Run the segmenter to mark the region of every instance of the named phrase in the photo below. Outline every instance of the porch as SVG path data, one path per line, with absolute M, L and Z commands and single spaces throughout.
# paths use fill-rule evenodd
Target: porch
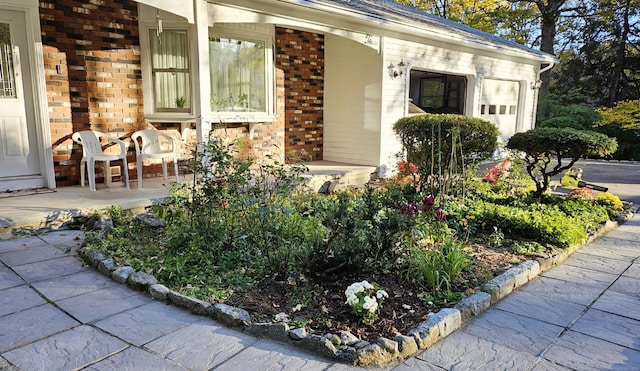
M 138 191 L 136 180 L 131 181 L 130 191 L 120 184 L 107 189 L 103 184 L 98 184 L 98 190 L 94 192 L 90 191 L 89 187 L 73 186 L 61 187 L 39 193 L 12 196 L 0 198 L 0 240 L 13 238 L 19 235 L 32 234 L 56 229 L 66 222 L 77 216 L 85 215 L 98 210 L 104 210 L 113 205 L 119 205 L 125 209 L 138 212 L 149 206 L 162 203 L 169 194 L 169 186 L 171 179 L 165 180 L 161 178 L 144 178 L 144 189 Z M 376 169 L 370 166 L 353 165 L 327 161 L 315 161 L 307 164 L 309 171 L 304 175 L 307 188 L 311 191 L 317 191 L 325 182 L 337 180 L 339 186 L 361 186 L 367 183 Z M 181 181 L 189 181 L 189 175 L 181 176 Z

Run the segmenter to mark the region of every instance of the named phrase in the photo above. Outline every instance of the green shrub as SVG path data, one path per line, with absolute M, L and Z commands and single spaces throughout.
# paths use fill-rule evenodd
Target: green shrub
M 507 148 L 523 152 L 527 172 L 536 185 L 535 196 L 539 199 L 548 188 L 552 177 L 570 168 L 581 158 L 588 156 L 605 156 L 614 152 L 618 146 L 616 140 L 600 133 L 570 128 L 537 128 L 525 132 L 517 133 L 510 138 L 507 144 Z M 568 163 L 563 164 L 564 159 L 568 159 Z
M 476 118 L 450 114 L 425 114 L 401 118 L 394 125 L 394 130 L 403 145 L 403 159 L 418 166 L 418 189 L 433 193 L 440 193 L 445 189 L 452 189 L 459 181 L 467 165 L 484 160 L 490 157 L 497 145 L 498 130 L 492 123 Z
M 618 159 L 636 160 L 640 159 L 640 100 L 618 101 L 613 108 L 601 108 L 596 110 L 603 118 L 594 124 L 594 130 L 615 138 L 617 139 L 619 146 L 617 150 L 611 157 Z

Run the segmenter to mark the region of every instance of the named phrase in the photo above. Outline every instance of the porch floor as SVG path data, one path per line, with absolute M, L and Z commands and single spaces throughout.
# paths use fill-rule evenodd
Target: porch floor
M 115 183 L 111 188 L 106 188 L 103 183 L 97 185 L 98 189 L 94 192 L 90 191 L 88 187 L 74 186 L 60 187 L 45 193 L 31 194 L 0 198 L 0 240 L 13 238 L 21 235 L 38 233 L 57 229 L 64 223 L 77 216 L 89 214 L 94 211 L 103 210 L 113 205 L 118 205 L 127 210 L 141 211 L 146 207 L 156 204 L 162 203 L 169 194 L 169 185 L 173 178 L 166 180 L 159 178 L 144 178 L 143 189 L 137 190 L 137 180 L 131 180 L 129 191 L 123 185 Z M 307 164 L 309 171 L 305 176 L 309 189 L 317 191 L 325 181 L 337 179 L 345 185 L 365 184 L 376 167 L 370 166 L 352 165 L 326 161 L 315 161 Z M 181 180 L 188 181 L 189 175 L 181 176 Z

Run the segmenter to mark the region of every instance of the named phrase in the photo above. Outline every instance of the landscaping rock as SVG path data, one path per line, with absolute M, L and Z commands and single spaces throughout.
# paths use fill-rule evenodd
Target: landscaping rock
M 84 254 L 85 259 L 89 265 L 91 265 L 95 270 L 99 266 L 100 262 L 108 258 L 105 255 L 98 251 L 94 250 L 86 250 L 85 249 Z
M 311 334 L 300 340 L 298 343 L 300 346 L 314 352 L 333 358 L 337 357 L 337 350 L 333 343 L 325 337 L 313 334 Z
M 279 322 L 277 323 L 259 323 L 253 324 L 248 327 L 247 331 L 253 335 L 262 338 L 268 338 L 283 342 L 287 342 L 289 339 L 289 326 L 285 323 Z
M 376 344 L 377 344 L 386 352 L 390 354 L 398 354 L 399 352 L 399 347 L 397 342 L 383 337 L 381 337 L 377 340 Z
M 135 272 L 135 271 L 132 267 L 128 266 L 122 266 L 124 267 L 119 267 L 113 271 L 111 275 L 112 279 L 119 283 L 124 284 L 127 280 L 129 276 Z
M 489 308 L 491 304 L 491 295 L 485 292 L 479 292 L 462 300 L 453 307 L 461 312 L 461 316 L 463 322 L 481 313 L 485 310 Z
M 394 339 L 398 344 L 398 350 L 401 357 L 405 358 L 410 357 L 416 354 L 419 349 L 415 339 L 413 337 L 402 335 L 397 335 Z
M 167 300 L 171 303 L 188 310 L 194 314 L 205 316 L 211 315 L 213 312 L 212 304 L 195 298 L 183 295 L 173 291 L 169 290 L 167 294 Z
M 135 272 L 128 276 L 127 283 L 131 288 L 136 290 L 143 291 L 147 291 L 151 285 L 157 284 L 157 280 L 153 275 L 143 272 Z
M 357 351 L 357 364 L 361 366 L 380 365 L 389 362 L 389 356 L 387 352 L 385 352 L 383 348 L 377 344 L 370 344 L 370 345 Z
M 112 258 L 107 258 L 109 259 L 102 260 L 99 264 L 97 268 L 98 271 L 103 274 L 110 277 L 112 272 L 116 270 L 117 266 Z
M 349 346 L 352 346 L 360 342 L 361 342 L 361 340 L 350 332 L 345 331 L 340 334 L 341 342 Z
M 324 335 L 329 340 L 335 345 L 338 346 L 342 344 L 342 342 L 340 336 L 337 335 L 332 333 L 328 333 Z
M 462 323 L 461 315 L 459 311 L 453 308 L 442 308 L 439 312 L 435 313 L 431 313 L 427 316 L 436 322 L 439 328 L 439 337 L 443 338 L 447 336 L 455 331 L 461 327 Z
M 213 316 L 218 320 L 231 326 L 238 327 L 246 327 L 251 325 L 251 321 L 250 314 L 246 311 L 242 309 L 219 303 L 213 306 Z
M 355 348 L 351 347 L 342 347 L 336 351 L 336 358 L 340 361 L 346 363 L 352 364 L 356 363 L 357 357 L 357 352 Z
M 484 290 L 491 295 L 491 303 L 494 304 L 509 294 L 514 290 L 530 281 L 531 279 L 539 274 L 541 270 L 539 262 L 532 260 L 528 260 L 509 270 L 488 282 L 484 286 Z
M 414 338 L 420 349 L 426 349 L 440 339 L 459 329 L 462 323 L 462 318 L 460 312 L 453 308 L 444 308 L 436 313 L 430 313 L 427 320 L 423 322 L 417 327 L 409 331 L 408 336 L 412 336 Z
M 155 216 L 151 214 L 147 213 L 144 213 L 136 215 L 136 219 L 137 219 L 143 223 L 151 227 L 158 228 L 163 228 L 167 225 L 166 224 L 163 220 L 159 219 Z
M 421 349 L 426 349 L 436 342 L 439 339 L 440 331 L 438 324 L 432 319 L 428 319 L 421 323 L 416 327 L 410 330 L 407 335 L 413 337 L 416 342 L 417 346 Z
M 289 337 L 294 340 L 300 340 L 306 337 L 307 336 L 307 332 L 305 328 L 295 328 L 297 329 L 290 330 L 289 333 Z
M 149 293 L 152 298 L 156 300 L 167 301 L 168 301 L 168 296 L 171 291 L 168 288 L 161 284 L 154 284 L 149 287 Z

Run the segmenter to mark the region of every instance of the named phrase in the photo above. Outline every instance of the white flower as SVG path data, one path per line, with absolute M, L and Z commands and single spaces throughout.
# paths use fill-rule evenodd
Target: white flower
M 387 298 L 389 297 L 388 293 L 384 290 L 381 289 L 376 292 L 376 295 L 377 299 Z
M 375 298 L 373 298 L 369 296 L 365 296 L 364 299 L 363 309 L 367 310 L 372 313 L 373 313 L 377 310 L 378 304 Z
M 353 306 L 355 305 L 359 302 L 359 298 L 354 294 L 350 294 L 352 295 L 347 295 L 347 299 L 346 304 Z

